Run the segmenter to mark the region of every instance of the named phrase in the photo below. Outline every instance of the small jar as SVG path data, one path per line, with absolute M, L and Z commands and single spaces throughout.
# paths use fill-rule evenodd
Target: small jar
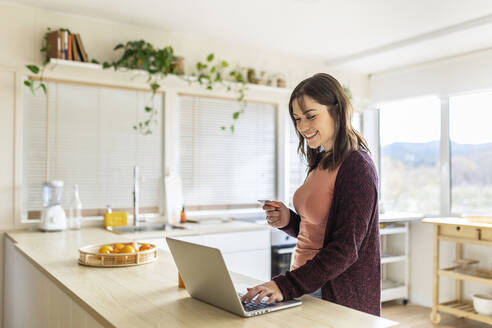
M 174 56 L 172 64 L 173 67 L 176 75 L 184 75 L 184 57 L 180 56 Z
M 257 81 L 256 73 L 255 69 L 251 68 L 249 68 L 247 72 L 247 79 L 248 83 L 255 84 L 259 81 Z

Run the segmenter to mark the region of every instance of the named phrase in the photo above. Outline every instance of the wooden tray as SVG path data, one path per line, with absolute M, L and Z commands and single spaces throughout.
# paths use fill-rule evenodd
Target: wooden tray
M 140 265 L 153 262 L 157 259 L 158 256 L 157 247 L 151 243 L 152 248 L 144 251 L 139 251 L 132 253 L 98 254 L 99 248 L 107 244 L 99 244 L 97 245 L 91 245 L 85 246 L 79 249 L 79 256 L 78 263 L 82 265 L 100 267 L 122 267 Z M 142 243 L 136 243 L 139 249 Z

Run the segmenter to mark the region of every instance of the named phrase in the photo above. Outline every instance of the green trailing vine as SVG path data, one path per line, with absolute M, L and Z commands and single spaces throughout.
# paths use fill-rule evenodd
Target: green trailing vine
M 232 91 L 238 94 L 237 100 L 240 104 L 240 109 L 232 114 L 233 120 L 237 120 L 244 111 L 247 104 L 245 99 L 247 87 L 247 82 L 245 76 L 242 72 L 245 69 L 237 68 L 232 70 L 227 74 L 225 71 L 229 66 L 228 62 L 224 60 L 214 62 L 215 55 L 212 53 L 207 56 L 205 63 L 197 62 L 196 67 L 198 73 L 197 82 L 205 86 L 207 90 L 212 90 L 215 84 L 219 84 L 226 87 L 226 91 Z M 223 76 L 229 76 L 235 83 L 231 85 L 230 83 L 226 84 L 224 80 Z M 229 127 L 231 133 L 234 133 L 235 127 L 233 123 Z M 226 130 L 226 126 L 221 126 L 221 130 Z
M 352 93 L 349 87 L 345 85 L 342 86 L 345 93 L 349 99 L 350 100 L 352 100 Z
M 42 48 L 41 46 L 40 52 L 44 54 L 43 62 L 41 68 L 36 65 L 31 64 L 26 66 L 29 70 L 31 72 L 35 75 L 39 75 L 40 76 L 39 80 L 30 79 L 24 81 L 24 85 L 28 87 L 31 91 L 34 96 L 37 89 L 42 89 L 44 94 L 47 95 L 47 89 L 46 85 L 43 80 L 44 72 L 47 64 L 49 63 L 50 59 L 47 54 L 51 46 L 47 44 L 47 35 L 51 32 L 51 28 L 49 26 L 46 32 L 43 37 Z M 60 28 L 60 31 L 65 31 L 71 34 L 70 30 L 65 28 Z
M 122 48 L 123 54 L 118 60 L 111 63 L 107 62 L 103 62 L 103 69 L 114 68 L 115 71 L 123 69 L 134 70 L 142 70 L 148 73 L 147 82 L 152 91 L 152 96 L 145 106 L 145 111 L 150 116 L 145 120 L 132 127 L 142 134 L 147 135 L 153 133 L 150 127 L 151 123 L 157 124 L 156 116 L 157 112 L 153 105 L 154 98 L 160 86 L 159 81 L 163 80 L 167 75 L 176 73 L 176 68 L 173 64 L 174 56 L 173 48 L 169 46 L 161 49 L 157 49 L 151 44 L 142 40 L 130 41 L 125 44 L 119 44 L 114 47 L 114 52 Z
M 118 44 L 114 47 L 114 51 L 124 51 L 118 60 L 111 62 L 106 62 L 102 64 L 103 69 L 126 70 L 141 70 L 147 72 L 147 82 L 152 92 L 151 98 L 145 105 L 144 109 L 148 116 L 145 120 L 134 125 L 133 129 L 144 135 L 152 134 L 151 124 L 157 124 L 157 110 L 153 105 L 155 96 L 161 85 L 161 81 L 165 79 L 168 74 L 174 74 L 191 83 L 198 83 L 208 90 L 213 90 L 216 85 L 221 85 L 228 91 L 237 93 L 237 100 L 240 104 L 240 109 L 232 114 L 232 119 L 237 120 L 244 111 L 247 104 L 245 99 L 247 87 L 247 83 L 243 68 L 229 69 L 229 64 L 226 60 L 214 61 L 216 55 L 212 53 L 207 56 L 205 61 L 196 63 L 196 76 L 185 77 L 177 70 L 173 48 L 169 46 L 162 48 L 157 48 L 142 39 Z M 39 80 L 30 79 L 23 82 L 35 94 L 36 90 L 41 89 L 47 94 L 46 86 L 43 80 L 44 71 L 50 59 L 47 55 L 49 48 L 47 44 L 47 34 L 52 31 L 49 27 L 43 38 L 43 45 L 40 51 L 44 54 L 44 60 L 40 69 L 37 65 L 26 65 L 30 72 L 40 76 Z M 233 123 L 229 127 L 232 134 L 236 130 Z M 63 28 L 59 30 L 71 33 L 68 29 Z M 98 60 L 92 59 L 92 63 L 99 64 Z M 221 130 L 226 130 L 226 126 L 222 126 Z M 235 83 L 226 83 L 231 80 Z M 223 78 L 227 76 L 227 81 Z

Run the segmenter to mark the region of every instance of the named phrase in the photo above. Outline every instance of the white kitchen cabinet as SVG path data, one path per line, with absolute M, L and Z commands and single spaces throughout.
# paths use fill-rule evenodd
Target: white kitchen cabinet
M 4 318 L 3 327 L 14 328 L 35 327 L 46 328 L 63 328 L 67 327 L 88 328 L 98 328 L 104 326 L 70 296 L 56 283 L 50 279 L 26 258 L 15 246 L 14 242 L 6 237 L 5 242 L 5 273 Z
M 235 272 L 268 282 L 271 278 L 270 234 L 270 230 L 256 230 L 254 231 L 247 231 L 183 236 L 177 236 L 173 238 L 216 248 L 220 250 L 229 271 Z M 139 240 L 139 242 L 145 242 L 154 244 L 161 249 L 169 251 L 165 238 L 159 238 L 157 239 L 151 239 Z

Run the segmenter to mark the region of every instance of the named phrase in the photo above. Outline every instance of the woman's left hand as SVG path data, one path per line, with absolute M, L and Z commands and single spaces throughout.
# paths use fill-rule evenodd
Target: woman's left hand
M 247 288 L 248 292 L 241 297 L 241 302 L 246 303 L 250 302 L 257 294 L 258 296 L 255 301 L 256 304 L 259 304 L 264 297 L 269 297 L 266 303 L 270 304 L 275 301 L 279 302 L 283 301 L 283 297 L 282 293 L 274 281 L 271 281 L 258 285 L 252 288 Z

